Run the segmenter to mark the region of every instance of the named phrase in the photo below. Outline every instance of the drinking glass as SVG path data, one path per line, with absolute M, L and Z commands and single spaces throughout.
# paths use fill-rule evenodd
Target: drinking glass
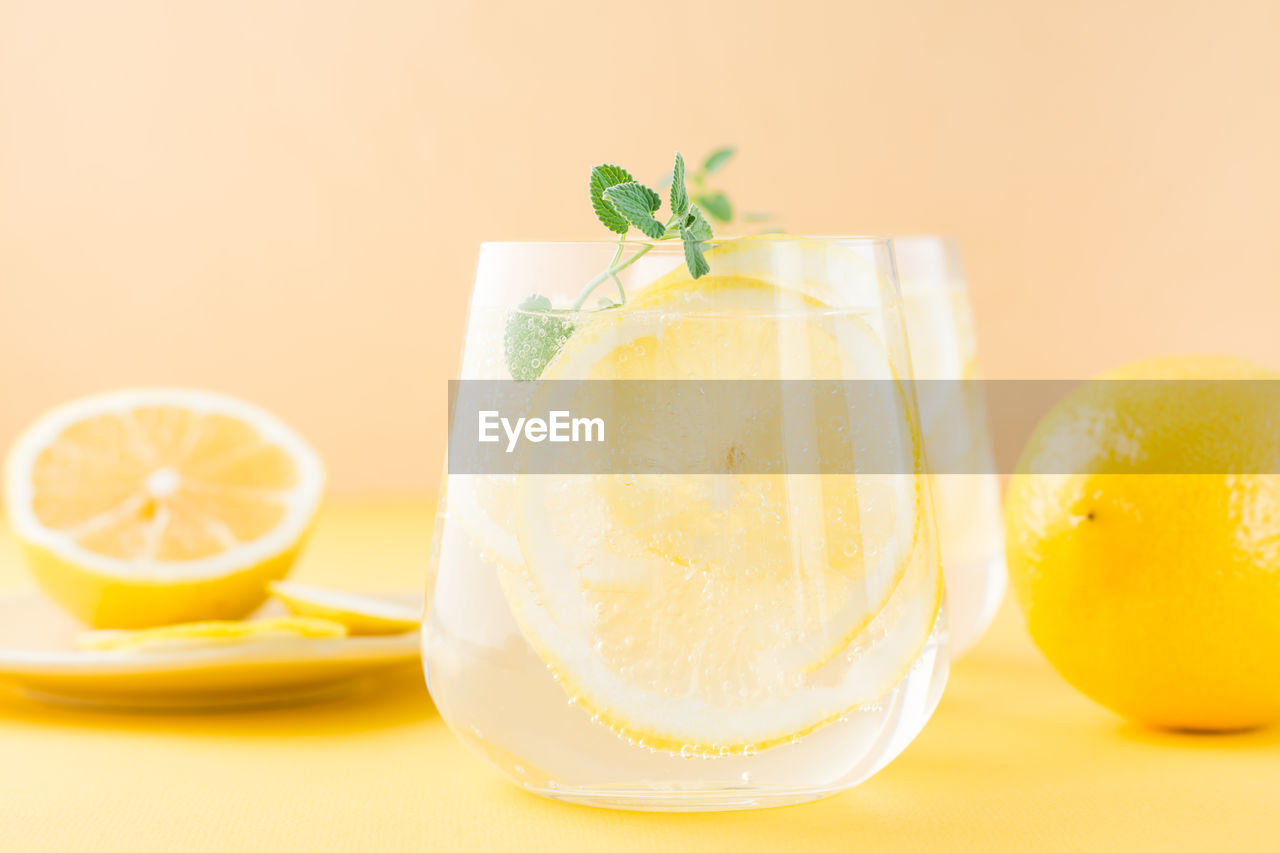
M 935 708 L 948 672 L 947 620 L 929 491 L 890 242 L 879 238 L 756 238 L 709 242 L 704 246 L 711 273 L 694 281 L 679 242 L 489 243 L 482 245 L 458 382 L 452 384 L 449 458 L 438 509 L 423 644 L 427 681 L 440 714 L 458 737 L 521 787 L 555 799 L 616 808 L 686 811 L 763 807 L 815 799 L 853 786 L 885 765 L 914 738 Z M 506 432 L 515 415 L 553 412 L 557 398 L 570 410 L 587 399 L 609 431 L 608 446 L 541 441 L 531 430 Z M 500 441 L 485 445 L 485 417 Z
M 994 468 L 992 443 L 981 392 L 973 317 L 959 251 L 954 243 L 946 238 L 922 235 L 893 238 L 913 368 L 919 390 L 918 397 L 926 454 L 932 468 L 931 481 L 948 600 L 952 654 L 957 657 L 970 648 L 988 627 L 1003 598 L 1007 586 L 1000 487 Z

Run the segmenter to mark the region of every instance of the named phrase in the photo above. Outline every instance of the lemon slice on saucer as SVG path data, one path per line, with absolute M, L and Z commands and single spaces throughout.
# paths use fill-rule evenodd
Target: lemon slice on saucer
M 266 600 L 266 582 L 285 576 L 302 544 L 323 493 L 323 468 L 316 454 L 300 436 L 268 412 L 234 398 L 209 392 L 175 389 L 136 389 L 101 394 L 67 403 L 38 419 L 15 443 L 6 462 L 5 489 L 9 519 L 35 577 L 47 594 L 81 621 L 99 628 L 140 628 L 194 621 L 242 618 Z
M 77 637 L 77 645 L 83 649 L 93 651 L 167 651 L 196 649 L 267 640 L 319 638 L 324 639 L 341 638 L 348 634 L 346 627 L 334 621 L 315 618 L 294 617 L 244 621 L 213 621 L 182 624 L 135 630 L 102 630 L 87 632 Z
M 358 595 L 285 581 L 269 583 L 270 594 L 282 602 L 292 613 L 304 617 L 313 617 L 341 624 L 351 636 L 400 634 L 417 630 L 421 620 L 420 609 L 370 596 Z

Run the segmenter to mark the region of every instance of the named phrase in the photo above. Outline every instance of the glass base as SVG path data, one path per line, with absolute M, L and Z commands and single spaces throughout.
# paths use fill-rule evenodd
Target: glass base
M 728 789 L 681 789 L 663 790 L 655 788 L 638 789 L 600 790 L 589 794 L 558 789 L 521 786 L 532 793 L 562 802 L 601 808 L 637 811 L 687 812 L 730 811 L 779 807 L 813 801 L 835 795 L 841 790 L 786 789 L 768 790 L 746 787 L 739 791 Z
M 763 784 L 746 780 L 728 785 L 724 780 L 662 782 L 622 785 L 559 785 L 544 776 L 534 782 L 518 764 L 514 772 L 490 750 L 485 751 L 514 783 L 532 793 L 562 802 L 611 809 L 674 812 L 727 811 L 779 807 L 821 799 L 852 788 L 885 767 L 912 742 L 936 709 L 946 683 L 951 658 L 944 609 L 924 649 L 901 681 L 877 703 L 875 730 L 868 732 L 863 721 L 856 739 L 841 729 L 847 724 L 836 722 L 807 737 L 798 745 L 776 748 L 782 750 L 819 747 L 824 751 L 850 755 L 844 769 L 819 785 L 797 786 Z M 751 760 L 767 758 L 772 750 L 760 754 Z M 855 748 L 861 751 L 855 757 L 848 752 Z

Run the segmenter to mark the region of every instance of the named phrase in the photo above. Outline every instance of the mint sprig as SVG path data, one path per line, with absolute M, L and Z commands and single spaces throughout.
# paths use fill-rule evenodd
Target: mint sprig
M 723 192 L 708 187 L 708 177 L 723 168 L 736 153 L 736 149 L 730 145 L 716 150 L 707 156 L 698 170 L 694 171 L 690 177 L 694 190 L 694 200 L 711 218 L 722 224 L 726 224 L 732 221 L 734 216 L 733 208 L 728 198 Z
M 736 152 L 736 148 L 732 146 L 726 146 L 715 150 L 708 155 L 703 164 L 702 171 L 706 174 L 711 174 L 723 167 Z
M 625 258 L 627 234 L 633 226 L 652 241 L 681 240 L 689 275 L 696 280 L 710 271 L 703 244 L 714 237 L 713 230 L 700 206 L 710 200 L 715 209 L 707 207 L 706 212 L 716 219 L 727 222 L 731 218 L 718 215 L 731 208 L 722 193 L 701 194 L 702 176 L 721 167 L 734 150 L 726 148 L 712 153 L 697 174 L 697 190 L 692 196 L 686 184 L 686 166 L 683 157 L 677 152 L 669 192 L 669 211 L 665 220 L 658 215 L 663 199 L 658 192 L 635 180 L 626 169 L 607 163 L 592 168 L 589 185 L 592 207 L 601 224 L 620 237 L 612 259 L 607 268 L 588 282 L 568 310 L 556 310 L 545 296 L 532 295 L 508 316 L 504 337 L 504 356 L 512 378 L 522 381 L 536 379 L 575 329 L 567 315 L 580 311 L 593 292 L 606 281 L 612 281 L 617 288 L 618 301 L 600 298 L 600 311 L 626 303 L 626 293 L 618 274 L 652 250 L 654 243 L 646 243 Z
M 594 211 L 602 223 L 610 230 L 624 236 L 629 230 L 630 225 L 626 218 L 604 196 L 605 191 L 614 186 L 633 181 L 632 177 L 626 170 L 616 166 L 604 164 L 596 167 L 592 170 L 590 182 L 590 192 Z
M 720 225 L 724 225 L 739 221 L 743 223 L 759 223 L 773 219 L 771 214 L 751 211 L 740 213 L 736 211 L 728 196 L 722 191 L 711 186 L 712 176 L 723 169 L 736 154 L 736 147 L 726 146 L 712 151 L 699 166 L 688 171 L 686 181 L 691 200 L 713 221 Z M 674 181 L 674 172 L 665 175 L 660 186 Z
M 686 169 L 683 157 L 677 153 L 670 183 L 670 206 L 673 214 L 683 216 L 688 213 L 690 205 L 689 195 L 685 182 Z
M 607 280 L 613 280 L 618 289 L 620 302 L 625 302 L 625 292 L 618 277 L 620 272 L 652 249 L 652 243 L 642 246 L 628 258 L 623 258 L 627 229 L 619 229 L 617 220 L 621 219 L 655 241 L 680 239 L 684 245 L 686 261 L 690 274 L 696 279 L 710 271 L 701 245 L 714 236 L 704 214 L 692 200 L 685 181 L 686 167 L 682 154 L 676 153 L 669 195 L 669 214 L 664 221 L 656 215 L 663 202 L 659 193 L 635 180 L 625 169 L 607 164 L 597 166 L 592 170 L 590 184 L 592 202 L 598 218 L 609 229 L 620 235 L 618 248 L 608 268 L 588 283 L 572 306 L 573 310 L 580 309 L 595 288 Z
M 547 364 L 573 332 L 574 326 L 565 316 L 567 312 L 555 310 L 547 297 L 535 294 L 526 299 L 508 315 L 504 337 L 504 358 L 513 379 L 523 381 L 537 379 Z
M 661 206 L 661 197 L 653 190 L 635 181 L 630 181 L 609 187 L 603 195 L 627 221 L 653 240 L 661 240 L 666 232 L 666 225 L 657 221 L 653 215 Z
M 703 242 L 713 236 L 711 226 L 696 206 L 691 206 L 682 222 L 680 231 L 683 242 L 686 265 L 695 280 L 710 271 L 709 266 L 702 249 Z

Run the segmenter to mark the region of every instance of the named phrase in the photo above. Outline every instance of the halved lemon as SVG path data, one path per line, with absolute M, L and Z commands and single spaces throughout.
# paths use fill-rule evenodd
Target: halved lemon
M 706 456 L 706 475 L 542 475 L 517 478 L 516 523 L 522 561 L 501 571 L 504 589 L 527 639 L 575 700 L 612 729 L 648 747 L 686 754 L 738 755 L 789 741 L 884 693 L 902 678 L 929 638 L 940 603 L 937 559 L 922 531 L 921 449 L 918 431 L 897 381 L 892 358 L 862 315 L 830 308 L 807 293 L 746 276 L 713 274 L 696 282 L 670 281 L 580 327 L 544 371 L 542 380 L 684 379 L 688 380 L 869 379 L 896 397 L 879 412 L 898 411 L 898 423 L 884 426 L 899 438 L 901 474 L 758 474 L 734 470 L 760 439 L 750 424 L 733 425 L 690 438 Z M 783 446 L 810 453 L 813 425 L 800 404 L 781 421 L 798 433 Z M 845 448 L 857 470 L 855 441 Z
M 324 476 L 320 458 L 298 434 L 263 409 L 221 394 L 181 389 L 134 389 L 106 393 L 70 402 L 40 417 L 13 445 L 6 464 L 5 489 L 9 519 L 36 580 L 55 601 L 88 625 L 105 628 L 140 628 L 184 622 L 241 618 L 266 600 L 266 582 L 285 576 L 298 552 L 320 502 Z
M 285 581 L 269 583 L 270 594 L 281 601 L 294 614 L 304 617 L 314 617 L 342 624 L 350 635 L 385 635 L 406 633 L 417 629 L 421 620 L 420 610 L 407 605 L 370 596 L 359 595 Z
M 87 632 L 78 638 L 77 643 L 82 649 L 94 651 L 164 651 L 187 650 L 284 639 L 324 639 L 341 638 L 348 634 L 346 627 L 334 621 L 317 618 L 290 617 L 244 621 L 212 621 L 189 623 L 134 630 L 107 629 Z

